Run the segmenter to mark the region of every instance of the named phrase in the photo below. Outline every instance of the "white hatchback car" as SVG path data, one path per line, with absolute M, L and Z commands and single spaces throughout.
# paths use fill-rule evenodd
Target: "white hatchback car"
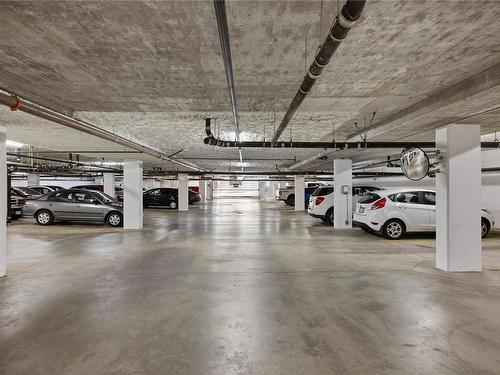
M 387 239 L 399 239 L 403 236 L 405 232 L 433 232 L 436 228 L 436 196 L 435 192 L 431 190 L 415 189 L 399 189 L 395 190 L 384 190 L 367 193 L 357 203 L 352 224 L 359 226 L 364 230 L 368 232 L 381 232 Z M 492 215 L 486 210 L 481 210 L 481 234 L 482 238 L 486 237 L 490 230 L 494 225 L 494 220 Z
M 312 217 L 319 218 L 333 226 L 334 207 L 333 196 L 333 185 L 328 186 L 320 186 L 313 192 L 309 200 L 308 208 L 308 212 Z M 384 189 L 378 185 L 354 184 L 352 186 L 352 191 L 353 199 L 352 197 L 353 213 L 354 211 L 358 200 L 362 197 L 364 193 Z

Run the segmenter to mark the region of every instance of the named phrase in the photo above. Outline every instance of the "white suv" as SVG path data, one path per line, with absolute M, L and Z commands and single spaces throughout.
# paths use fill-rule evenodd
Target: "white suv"
M 308 208 L 308 212 L 312 217 L 319 218 L 333 226 L 334 207 L 333 198 L 333 185 L 318 187 L 313 193 L 309 200 Z M 353 209 L 353 213 L 356 206 L 357 201 L 361 198 L 364 193 L 384 189 L 377 185 L 361 185 L 355 184 L 352 187 L 353 200 L 352 198 Z
M 381 232 L 387 239 L 399 239 L 403 236 L 405 232 L 433 232 L 436 228 L 436 208 L 435 204 L 436 200 L 436 194 L 433 190 L 413 189 L 402 189 L 375 191 L 367 194 L 358 201 L 354 215 L 353 223 L 368 232 Z M 490 230 L 494 225 L 494 220 L 491 214 L 485 210 L 481 210 L 481 234 L 482 238 L 486 237 Z

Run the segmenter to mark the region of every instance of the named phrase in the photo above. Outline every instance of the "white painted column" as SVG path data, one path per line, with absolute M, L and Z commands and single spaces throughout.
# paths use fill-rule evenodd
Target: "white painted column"
M 188 211 L 189 204 L 188 189 L 188 174 L 186 173 L 179 173 L 178 176 L 178 210 L 181 211 Z
M 199 180 L 199 190 L 201 197 L 201 201 L 202 203 L 206 203 L 207 199 L 207 181 L 205 180 Z
M 143 170 L 141 161 L 125 161 L 123 168 L 123 178 L 124 200 L 124 229 L 143 229 L 143 193 L 142 189 L 143 185 Z
M 213 200 L 213 196 L 214 182 L 212 181 L 207 181 L 207 200 Z
M 27 176 L 27 180 L 28 186 L 36 186 L 40 185 L 40 174 L 30 173 Z
M 266 181 L 259 181 L 258 184 L 258 191 L 259 199 L 261 200 L 265 200 L 266 198 Z
M 303 176 L 295 176 L 295 211 L 304 211 L 305 209 L 305 177 Z
M 103 175 L 103 179 L 104 193 L 105 193 L 114 198 L 116 197 L 115 188 L 115 174 L 113 173 L 104 173 Z
M 334 162 L 334 228 L 339 229 L 352 228 L 352 159 L 335 159 Z
M 436 267 L 449 272 L 472 271 L 481 271 L 482 267 L 481 258 L 481 236 L 480 231 L 481 213 L 481 168 L 480 125 L 461 125 L 453 124 L 436 130 L 436 147 L 440 152 L 439 172 L 436 177 Z
M 7 175 L 6 152 L 6 128 L 0 124 L 0 277 L 6 276 L 6 230 L 7 208 Z

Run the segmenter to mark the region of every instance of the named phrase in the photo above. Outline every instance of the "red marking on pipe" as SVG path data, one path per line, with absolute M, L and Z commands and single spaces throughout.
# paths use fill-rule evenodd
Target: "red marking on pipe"
M 16 99 L 16 104 L 14 106 L 10 107 L 11 112 L 12 111 L 16 111 L 21 108 L 22 104 L 21 100 L 19 98 L 15 97 Z

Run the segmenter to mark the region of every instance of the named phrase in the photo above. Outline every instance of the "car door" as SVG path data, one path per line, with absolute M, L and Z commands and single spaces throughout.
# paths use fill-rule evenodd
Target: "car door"
M 71 191 L 66 191 L 62 190 L 64 191 L 57 192 L 48 197 L 47 205 L 49 210 L 53 213 L 55 219 L 57 220 L 72 219 L 74 212 L 74 193 Z
M 160 189 L 151 189 L 146 193 L 145 200 L 145 205 L 152 206 L 157 206 L 159 203 Z
M 75 202 L 74 209 L 74 216 L 73 214 L 75 220 L 91 220 L 91 221 L 104 219 L 102 212 L 103 212 L 102 205 L 95 195 L 95 194 L 90 191 L 79 191 L 74 193 L 74 198 Z
M 406 222 L 408 231 L 425 231 L 430 230 L 429 213 L 429 206 L 424 204 L 423 204 L 421 195 L 419 191 L 412 191 L 410 192 L 401 192 L 396 195 L 395 207 L 396 209 Z
M 436 194 L 435 192 L 427 191 L 422 191 L 421 194 L 422 198 L 422 202 L 428 207 L 429 219 L 429 229 L 435 231 L 436 225 Z

